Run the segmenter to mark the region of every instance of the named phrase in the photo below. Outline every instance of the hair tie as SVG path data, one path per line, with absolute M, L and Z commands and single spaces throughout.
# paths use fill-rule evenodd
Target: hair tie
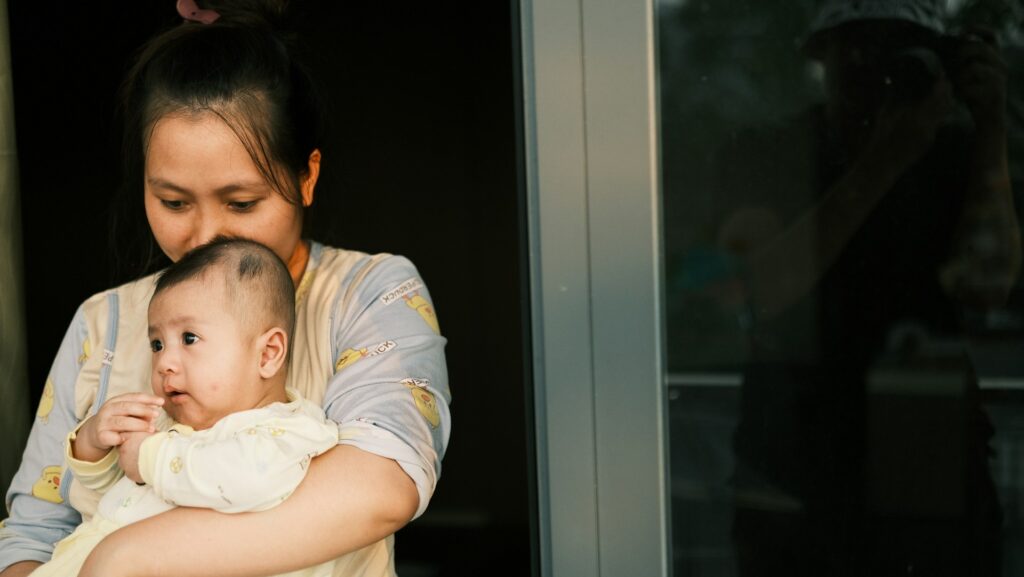
M 209 24 L 214 22 L 220 17 L 219 13 L 211 9 L 200 9 L 194 0 L 177 0 L 177 12 L 187 21 L 198 22 L 204 24 Z

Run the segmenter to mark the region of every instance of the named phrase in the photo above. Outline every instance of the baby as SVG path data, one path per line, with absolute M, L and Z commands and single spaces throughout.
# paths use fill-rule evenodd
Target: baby
M 152 350 L 152 395 L 137 392 L 112 398 L 68 436 L 66 462 L 82 485 L 103 493 L 96 514 L 57 544 L 52 560 L 33 572 L 34 577 L 75 575 L 93 548 L 107 535 L 122 526 L 180 506 L 205 507 L 228 513 L 269 509 L 287 498 L 303 479 L 310 460 L 338 443 L 338 426 L 326 419 L 321 408 L 285 387 L 290 339 L 294 323 L 294 286 L 287 268 L 271 250 L 251 241 L 221 238 L 195 249 L 160 275 L 148 309 L 149 337 Z M 288 575 L 316 576 L 331 574 L 332 562 Z

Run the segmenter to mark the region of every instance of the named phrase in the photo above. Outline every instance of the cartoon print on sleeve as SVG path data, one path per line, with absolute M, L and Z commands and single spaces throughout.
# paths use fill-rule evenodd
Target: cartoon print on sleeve
M 42 472 L 40 477 L 33 486 L 32 491 L 33 496 L 43 500 L 59 504 L 64 502 L 60 495 L 61 471 L 61 466 L 48 466 Z
M 401 381 L 402 384 L 409 388 L 414 400 L 415 405 L 421 414 L 431 426 L 431 428 L 436 428 L 440 423 L 440 417 L 436 401 L 432 393 L 426 389 L 429 382 L 424 379 L 409 378 Z
M 78 364 L 81 365 L 91 356 L 91 346 L 90 341 L 87 339 L 83 341 L 82 349 L 82 353 L 78 359 Z
M 48 422 L 48 418 L 54 407 L 54 386 L 51 379 L 47 378 L 38 407 L 36 415 L 39 420 L 44 424 Z
M 413 293 L 424 286 L 418 278 L 410 278 L 399 285 L 383 294 L 380 298 L 381 302 L 386 306 L 395 302 L 409 293 Z
M 409 307 L 417 311 L 424 320 L 436 334 L 440 334 L 439 324 L 434 309 L 426 299 L 416 292 L 411 295 L 406 294 L 403 298 Z
M 440 334 L 439 325 L 434 309 L 431 305 L 418 291 L 424 286 L 421 280 L 415 277 L 407 280 L 382 295 L 379 300 L 386 306 L 392 304 L 400 299 L 404 300 L 409 307 L 418 312 L 423 319 L 432 329 L 436 334 Z
M 398 344 L 394 341 L 388 340 L 371 347 L 365 347 L 357 350 L 350 348 L 343 351 L 339 355 L 335 365 L 335 371 L 336 373 L 347 367 L 352 365 L 364 358 L 376 356 L 387 352 L 395 348 Z
M 339 356 L 335 366 L 335 372 L 338 372 L 360 360 L 367 354 L 367 349 L 365 348 L 358 350 L 349 348 L 342 352 Z

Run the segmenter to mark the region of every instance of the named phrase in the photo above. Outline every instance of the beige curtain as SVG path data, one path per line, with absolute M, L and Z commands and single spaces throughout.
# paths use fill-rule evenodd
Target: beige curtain
M 0 489 L 4 494 L 18 466 L 31 422 L 26 375 L 24 317 L 23 313 L 21 225 L 11 72 L 7 0 L 0 0 Z M 0 513 L 0 518 L 6 517 L 6 511 Z

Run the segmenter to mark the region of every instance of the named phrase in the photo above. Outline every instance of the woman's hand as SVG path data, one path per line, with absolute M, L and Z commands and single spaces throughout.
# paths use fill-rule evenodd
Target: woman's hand
M 79 430 L 73 444 L 73 453 L 76 459 L 93 462 L 100 460 L 114 447 L 119 446 L 127 440 L 129 433 L 138 432 L 154 433 L 155 428 L 154 424 L 164 399 L 153 395 L 141 393 L 130 393 L 114 397 L 107 401 L 94 416 L 88 418 Z
M 94 550 L 79 573 L 80 577 L 153 577 L 157 575 L 188 575 L 192 577 L 243 577 L 282 573 L 318 564 L 377 542 L 400 529 L 411 519 L 418 506 L 418 494 L 414 483 L 396 462 L 342 444 L 312 461 L 306 477 L 293 494 L 277 507 L 257 513 L 225 514 L 206 509 L 179 508 L 125 527 L 108 536 Z M 173 543 L 174 547 L 159 547 L 158 543 Z

